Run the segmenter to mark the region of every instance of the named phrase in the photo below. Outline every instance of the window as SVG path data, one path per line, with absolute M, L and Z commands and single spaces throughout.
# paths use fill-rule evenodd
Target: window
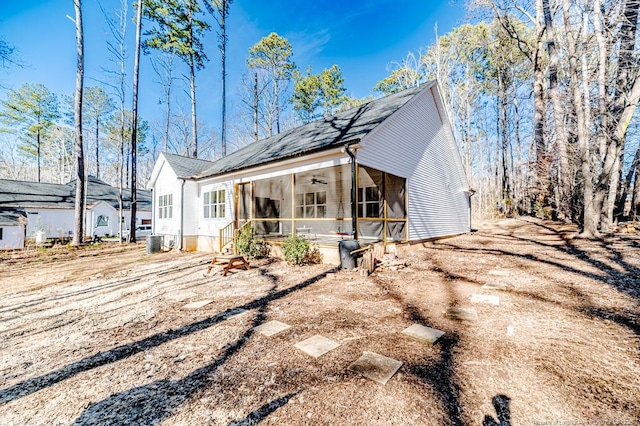
M 377 187 L 373 186 L 371 187 L 358 188 L 358 217 L 365 218 L 377 218 L 381 217 L 380 200 L 380 192 Z
M 225 218 L 225 190 L 214 190 L 216 191 L 205 192 L 203 198 L 204 214 L 204 218 Z
M 109 217 L 105 215 L 99 215 L 96 222 L 96 227 L 107 226 L 109 225 Z
M 327 205 L 326 198 L 326 191 L 320 192 L 313 192 L 300 194 L 296 194 L 296 218 L 325 218 Z
M 159 196 L 158 203 L 158 216 L 160 219 L 165 218 L 172 218 L 172 194 L 165 195 Z

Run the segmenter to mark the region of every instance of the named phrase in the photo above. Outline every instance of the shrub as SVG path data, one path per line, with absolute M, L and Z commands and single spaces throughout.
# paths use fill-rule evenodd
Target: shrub
M 316 248 L 312 248 L 308 240 L 304 238 L 296 236 L 288 236 L 282 244 L 282 249 L 285 260 L 289 263 L 295 265 L 300 265 L 314 263 L 321 263 L 320 251 Z
M 269 247 L 265 242 L 255 238 L 253 227 L 249 225 L 242 227 L 238 233 L 236 240 L 236 246 L 239 254 L 252 258 L 266 257 L 269 252 Z

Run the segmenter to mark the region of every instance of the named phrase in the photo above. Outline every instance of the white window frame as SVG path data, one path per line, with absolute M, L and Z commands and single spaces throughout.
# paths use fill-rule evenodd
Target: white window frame
M 309 192 L 296 194 L 295 204 L 296 218 L 326 218 L 327 210 L 327 191 L 319 191 L 317 192 Z
M 173 194 L 167 194 L 158 196 L 158 219 L 170 219 L 174 216 L 172 214 L 173 198 Z
M 376 186 L 369 186 L 365 187 L 358 187 L 358 218 L 378 218 L 382 217 L 380 213 L 381 202 L 380 189 Z M 376 210 L 376 215 L 368 215 L 369 207 L 372 207 L 375 212 Z M 378 197 L 374 199 L 370 194 L 374 190 Z
M 222 189 L 205 192 L 203 195 L 203 216 L 205 219 L 209 219 L 226 218 L 226 191 Z

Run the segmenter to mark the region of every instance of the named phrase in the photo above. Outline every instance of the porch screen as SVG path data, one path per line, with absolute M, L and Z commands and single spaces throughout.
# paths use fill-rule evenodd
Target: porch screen
M 323 236 L 337 238 L 345 234 L 352 234 L 351 216 L 350 191 L 351 185 L 351 173 L 349 164 L 312 170 L 295 174 L 294 222 L 297 233 L 303 235 L 309 234 L 319 237 Z
M 406 225 L 406 179 L 364 166 L 359 166 L 358 171 L 358 237 L 365 240 L 379 241 L 383 240 L 392 241 L 402 241 L 406 239 L 405 233 Z
M 253 181 L 253 195 L 254 205 L 253 224 L 256 234 L 263 235 L 277 235 L 291 233 L 292 191 L 292 183 L 290 175 L 285 175 L 272 178 Z

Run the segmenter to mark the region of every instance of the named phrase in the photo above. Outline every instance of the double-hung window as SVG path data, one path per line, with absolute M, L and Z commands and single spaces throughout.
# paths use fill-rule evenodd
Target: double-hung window
M 223 189 L 221 190 L 217 190 L 205 192 L 203 198 L 204 218 L 224 218 L 226 213 L 225 208 L 225 190 Z
M 319 192 L 313 192 L 296 194 L 296 218 L 325 218 L 326 216 L 327 203 L 326 198 L 326 191 Z
M 358 188 L 358 217 L 363 218 L 377 218 L 381 217 L 381 207 L 380 192 L 376 186 L 369 187 Z
M 159 196 L 158 201 L 158 215 L 159 219 L 168 218 L 172 218 L 172 207 L 173 203 L 172 194 L 167 194 Z

